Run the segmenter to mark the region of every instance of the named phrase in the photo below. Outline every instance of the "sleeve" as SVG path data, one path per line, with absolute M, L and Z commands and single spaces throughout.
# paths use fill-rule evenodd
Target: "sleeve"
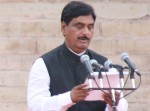
M 44 62 L 42 58 L 38 58 L 34 63 L 31 69 L 29 77 L 28 86 L 27 98 L 28 106 L 29 111 L 65 111 L 74 104 L 71 99 L 70 95 L 70 91 L 65 93 L 54 96 L 51 96 L 51 94 L 49 90 L 50 82 L 50 78 L 46 67 Z

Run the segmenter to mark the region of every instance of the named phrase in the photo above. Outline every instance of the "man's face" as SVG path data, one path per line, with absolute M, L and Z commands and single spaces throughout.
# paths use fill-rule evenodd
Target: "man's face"
M 63 22 L 61 24 L 62 31 L 65 37 L 65 42 L 69 48 L 73 50 L 74 52 L 79 53 L 80 53 L 86 50 L 88 47 L 90 43 L 93 36 L 94 28 L 94 20 L 92 16 L 90 15 L 86 15 L 88 16 L 80 16 L 72 19 L 68 25 Z

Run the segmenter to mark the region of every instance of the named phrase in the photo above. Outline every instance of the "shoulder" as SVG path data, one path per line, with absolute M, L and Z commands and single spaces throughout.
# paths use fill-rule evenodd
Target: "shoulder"
M 48 52 L 47 52 L 40 57 L 44 59 L 46 57 L 51 57 L 56 55 L 54 54 L 56 54 L 60 51 L 61 45 L 52 50 Z
M 104 63 L 108 60 L 107 57 L 104 56 L 90 49 L 88 49 L 89 55 L 90 55 L 90 59 L 94 59 L 98 61 L 98 63 L 104 65 Z

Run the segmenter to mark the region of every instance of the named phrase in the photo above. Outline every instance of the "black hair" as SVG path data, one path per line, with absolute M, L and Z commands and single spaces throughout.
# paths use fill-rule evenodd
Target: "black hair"
M 95 22 L 96 17 L 93 7 L 83 2 L 79 1 L 72 1 L 68 3 L 64 8 L 62 12 L 61 19 L 61 23 L 63 21 L 68 25 L 72 19 L 80 16 L 92 15 L 92 16 Z

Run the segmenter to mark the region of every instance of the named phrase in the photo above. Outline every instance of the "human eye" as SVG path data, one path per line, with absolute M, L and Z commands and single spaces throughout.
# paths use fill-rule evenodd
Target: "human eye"
M 83 25 L 81 24 L 77 24 L 76 27 L 78 29 L 82 29 L 83 27 Z
M 92 24 L 93 25 L 89 25 L 88 28 L 91 32 L 94 28 L 94 25 Z

